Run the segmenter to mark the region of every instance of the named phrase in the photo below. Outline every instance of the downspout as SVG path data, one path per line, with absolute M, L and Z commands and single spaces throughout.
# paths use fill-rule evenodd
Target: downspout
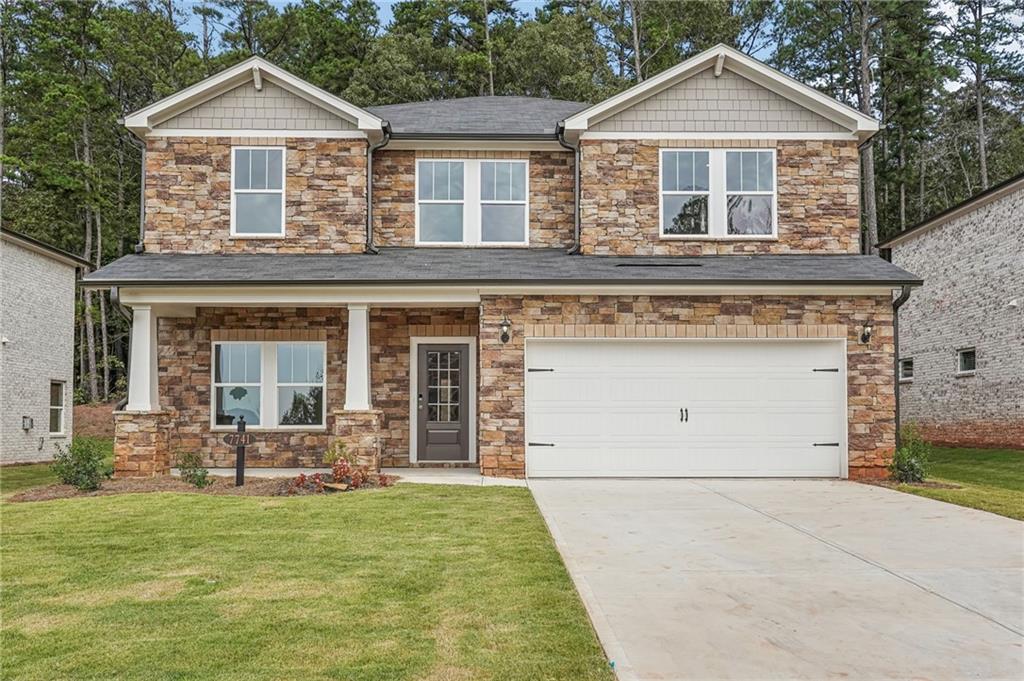
M 578 141 L 575 146 L 566 141 L 564 121 L 559 121 L 557 128 L 557 139 L 561 146 L 574 152 L 574 238 L 573 245 L 566 253 L 571 255 L 579 254 L 581 247 L 581 195 L 580 191 L 581 181 L 581 145 Z
M 386 146 L 391 138 L 392 130 L 389 121 L 382 121 L 383 136 L 380 142 L 368 146 L 366 170 L 367 174 L 367 183 L 366 198 L 367 202 L 366 219 L 366 240 L 364 253 L 377 255 L 379 251 L 373 242 L 373 156 L 374 152 Z
M 895 446 L 897 451 L 901 446 L 900 390 L 899 364 L 900 360 L 899 343 L 899 308 L 910 298 L 911 290 L 910 285 L 903 285 L 901 294 L 893 302 L 893 333 L 894 355 L 894 386 L 895 408 Z
M 146 214 L 145 206 L 146 178 L 146 158 L 147 146 L 145 140 L 137 135 L 134 131 L 130 131 L 132 135 L 128 138 L 140 151 L 140 195 L 139 218 L 139 240 L 133 249 L 136 254 L 144 253 L 145 222 Z M 119 119 L 118 123 L 123 124 L 125 119 Z
M 125 319 L 129 327 L 128 348 L 128 360 L 125 364 L 124 368 L 125 374 L 125 385 L 130 385 L 131 345 L 131 331 L 133 324 L 133 319 L 131 311 L 120 302 L 119 287 L 114 286 L 110 288 L 110 300 L 114 309 Z M 116 412 L 124 409 L 128 401 L 128 394 L 118 402 L 115 408 Z

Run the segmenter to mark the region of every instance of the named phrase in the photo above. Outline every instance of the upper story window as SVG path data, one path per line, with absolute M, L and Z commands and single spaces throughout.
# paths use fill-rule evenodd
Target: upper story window
M 279 147 L 233 147 L 232 154 L 231 234 L 235 236 L 268 238 L 284 236 L 285 210 L 284 190 L 285 178 L 284 149 Z
M 714 150 L 662 149 L 661 154 L 661 236 L 667 238 L 694 238 L 755 239 L 774 238 L 777 234 L 776 205 L 775 150 Z
M 525 245 L 528 241 L 528 162 L 524 160 L 421 160 L 417 162 L 416 243 L 426 245 Z
M 976 369 L 976 352 L 975 348 L 965 348 L 957 351 L 957 373 L 961 375 L 973 375 Z

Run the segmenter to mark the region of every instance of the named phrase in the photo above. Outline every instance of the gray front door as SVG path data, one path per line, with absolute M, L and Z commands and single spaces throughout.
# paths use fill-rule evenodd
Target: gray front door
M 468 384 L 469 368 L 467 364 L 469 356 L 469 346 L 465 344 L 422 344 L 418 346 L 417 368 L 417 460 L 422 461 L 468 461 L 469 447 L 468 409 L 471 389 Z

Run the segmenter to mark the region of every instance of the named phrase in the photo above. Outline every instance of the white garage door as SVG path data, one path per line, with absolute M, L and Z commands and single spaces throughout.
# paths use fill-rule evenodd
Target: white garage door
M 613 476 L 845 476 L 846 426 L 845 391 L 845 347 L 842 341 L 808 340 L 625 341 L 621 340 L 527 340 L 526 412 L 527 472 L 530 477 Z

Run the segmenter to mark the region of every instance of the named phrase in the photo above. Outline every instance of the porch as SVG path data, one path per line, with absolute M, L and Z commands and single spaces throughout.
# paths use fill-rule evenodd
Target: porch
M 323 454 L 339 441 L 368 468 L 464 467 L 479 476 L 476 433 L 479 315 L 478 299 L 394 300 L 305 305 L 227 304 L 228 300 L 163 302 L 151 290 L 121 297 L 133 315 L 128 400 L 124 410 L 116 413 L 115 474 L 122 477 L 169 474 L 179 453 L 198 452 L 208 469 L 233 468 L 235 452 L 223 439 L 243 419 L 257 441 L 246 450 L 248 471 L 323 468 Z

